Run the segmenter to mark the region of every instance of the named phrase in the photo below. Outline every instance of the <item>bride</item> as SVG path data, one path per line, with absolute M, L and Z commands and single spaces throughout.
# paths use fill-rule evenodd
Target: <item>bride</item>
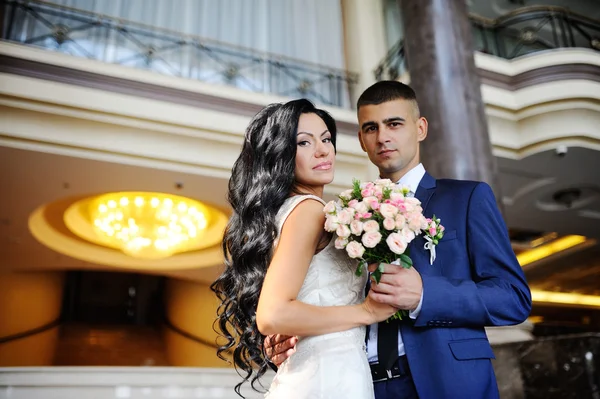
M 226 269 L 211 287 L 220 300 L 217 323 L 227 343 L 217 351 L 220 357 L 233 349 L 233 363 L 243 379 L 234 389 L 239 395 L 242 383 L 249 381 L 253 389 L 268 367 L 262 350 L 265 336 L 275 334 L 298 336 L 296 352 L 280 366 L 271 386 L 265 396 L 270 399 L 313 398 L 374 398 L 373 387 L 365 349 L 365 326 L 388 319 L 397 309 L 364 298 L 366 275 L 358 277 L 354 274 L 355 266 L 343 251 L 336 250 L 331 236 L 324 231 L 323 187 L 334 179 L 336 126 L 331 116 L 307 100 L 301 99 L 282 104 L 272 104 L 260 111 L 249 124 L 241 153 L 233 167 L 228 196 L 233 212 L 223 239 Z

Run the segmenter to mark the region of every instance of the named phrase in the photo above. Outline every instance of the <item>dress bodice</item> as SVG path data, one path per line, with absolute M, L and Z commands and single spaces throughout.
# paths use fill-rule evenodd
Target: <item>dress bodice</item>
M 346 330 L 317 336 L 299 337 L 295 352 L 281 364 L 266 396 L 269 399 L 301 399 L 310 398 L 323 399 L 334 398 L 357 399 L 374 399 L 372 380 L 366 354 L 365 341 L 365 327 L 361 326 Z M 357 262 L 348 257 L 345 251 L 336 249 L 334 244 L 335 236 L 325 248 L 313 256 L 302 286 L 296 299 L 314 306 L 341 306 L 361 303 L 364 299 L 364 295 L 367 273 L 358 278 L 355 273 Z M 295 207 L 304 200 L 313 199 L 325 204 L 321 198 L 310 195 L 298 195 L 285 200 L 277 215 L 278 237 L 287 218 Z
M 355 275 L 357 262 L 349 257 L 345 251 L 336 249 L 334 244 L 335 238 L 334 236 L 327 246 L 313 257 L 304 282 L 297 297 L 298 300 L 308 304 L 320 306 L 337 306 L 357 304 L 363 302 L 367 273 L 360 277 Z M 308 199 L 316 199 L 325 205 L 321 198 L 310 195 L 299 195 L 286 199 L 277 215 L 278 233 L 280 233 L 285 221 L 294 208 L 302 201 Z

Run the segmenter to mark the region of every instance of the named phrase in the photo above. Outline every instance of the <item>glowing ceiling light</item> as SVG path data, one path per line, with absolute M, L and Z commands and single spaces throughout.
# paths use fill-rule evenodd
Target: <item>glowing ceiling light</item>
M 122 192 L 107 194 L 100 196 L 90 203 L 90 214 L 95 234 L 106 245 L 118 248 L 133 257 L 154 259 L 167 257 L 195 246 L 201 237 L 201 232 L 207 228 L 208 224 L 207 215 L 209 215 L 208 209 L 200 202 L 184 197 L 166 194 L 139 192 Z
M 576 305 L 590 307 L 600 307 L 600 296 L 588 295 L 572 293 L 536 290 L 532 289 L 531 291 L 533 303 L 548 303 L 570 305 Z
M 540 246 L 523 252 L 518 254 L 517 258 L 521 266 L 529 264 L 575 246 L 586 242 L 586 237 L 575 235 L 568 235 L 549 242 Z

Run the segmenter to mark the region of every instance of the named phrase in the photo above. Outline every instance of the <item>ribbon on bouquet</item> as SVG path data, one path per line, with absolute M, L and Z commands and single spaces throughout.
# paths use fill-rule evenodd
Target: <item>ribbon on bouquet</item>
M 424 246 L 425 249 L 430 251 L 430 265 L 432 265 L 435 260 L 436 256 L 436 246 L 434 243 L 432 238 L 428 236 L 424 236 L 424 239 L 427 241 Z

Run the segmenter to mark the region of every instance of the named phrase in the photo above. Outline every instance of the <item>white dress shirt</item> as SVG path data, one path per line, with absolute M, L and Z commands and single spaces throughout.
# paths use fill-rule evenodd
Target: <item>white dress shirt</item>
M 411 192 L 409 195 L 414 196 L 421 181 L 426 172 L 424 166 L 420 163 L 412 169 L 401 178 L 396 184 L 409 187 Z M 367 353 L 369 362 L 373 363 L 378 361 L 377 352 L 377 346 L 378 324 L 376 323 L 369 326 L 369 336 L 367 342 Z M 417 318 L 421 310 L 423 299 L 423 293 L 422 291 L 420 301 L 417 307 L 414 311 L 409 312 L 409 317 L 413 319 Z M 398 333 L 398 352 L 399 356 L 405 355 L 405 351 L 401 333 L 399 328 Z

